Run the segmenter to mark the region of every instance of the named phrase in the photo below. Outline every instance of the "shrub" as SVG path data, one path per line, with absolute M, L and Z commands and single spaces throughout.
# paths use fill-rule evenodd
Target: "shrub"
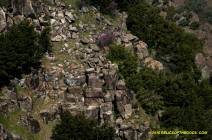
M 98 39 L 98 44 L 102 47 L 111 45 L 111 44 L 113 41 L 115 36 L 114 36 L 113 32 L 108 31 L 106 34 L 102 34 Z
M 143 4 L 139 4 L 134 7 L 129 9 L 128 14 L 127 24 L 128 28 L 130 31 L 141 39 L 148 44 L 149 48 L 152 49 L 156 50 L 156 55 L 157 59 L 161 61 L 166 64 L 166 63 L 170 63 L 174 65 L 176 67 L 168 67 L 174 72 L 179 73 L 185 71 L 189 71 L 191 73 L 192 69 L 196 69 L 196 67 L 194 61 L 195 53 L 201 50 L 202 48 L 202 42 L 195 36 L 184 32 L 184 30 L 176 25 L 176 24 L 169 22 L 165 20 L 158 14 L 158 10 L 147 6 Z M 163 56 L 167 56 L 170 58 L 170 62 L 163 58 Z
M 46 26 L 41 33 L 40 39 L 40 43 L 42 50 L 42 52 L 51 52 L 52 46 L 50 34 L 51 30 L 50 26 Z
M 134 56 L 125 50 L 125 47 L 121 45 L 117 46 L 114 46 L 110 47 L 109 53 L 107 57 L 109 59 L 113 62 L 118 64 L 118 67 L 121 74 L 127 79 L 131 75 L 136 73 L 137 72 L 138 62 L 138 58 L 135 56 Z
M 60 114 L 60 118 L 61 118 L 60 122 L 54 127 L 52 136 L 53 140 L 98 140 L 96 139 L 103 140 L 115 140 L 116 135 L 115 134 L 115 130 L 114 128 L 109 126 L 106 124 L 99 126 L 96 120 L 87 119 L 83 114 L 81 114 L 74 116 L 70 113 L 66 111 Z
M 191 29 L 194 30 L 198 29 L 199 27 L 199 22 L 192 22 L 190 26 Z
M 103 13 L 108 14 L 109 10 L 108 7 L 109 9 L 109 5 L 114 1 L 112 0 L 89 0 L 90 4 L 100 8 L 100 11 Z
M 50 44 L 48 32 L 48 28 L 44 29 L 41 36 L 37 33 L 34 30 L 34 26 L 30 24 L 30 22 L 26 20 L 25 20 L 18 25 L 13 25 L 9 32 L 1 34 L 0 37 L 0 86 L 1 86 L 8 83 L 10 79 L 13 79 L 14 77 L 21 78 L 21 74 L 25 73 L 30 72 L 31 67 L 33 67 L 38 66 L 39 62 L 39 60 L 48 48 L 49 50 L 50 48 Z

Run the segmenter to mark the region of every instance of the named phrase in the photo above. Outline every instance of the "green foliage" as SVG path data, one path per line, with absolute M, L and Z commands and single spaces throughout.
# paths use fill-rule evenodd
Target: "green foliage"
M 114 0 L 89 0 L 90 4 L 95 5 L 93 6 L 99 7 L 101 12 L 104 13 L 108 13 L 109 11 L 109 6 L 112 2 Z
M 1 81 L 0 82 L 0 86 L 9 82 L 9 80 L 14 78 L 15 77 L 20 78 L 21 74 L 29 72 L 31 68 L 37 66 L 39 60 L 45 52 L 46 50 L 50 48 L 48 32 L 48 29 L 44 29 L 41 36 L 37 33 L 34 30 L 34 26 L 30 24 L 30 22 L 26 20 L 17 25 L 13 25 L 9 32 L 1 34 L 0 37 L 0 77 Z
M 109 52 L 108 57 L 112 62 L 118 64 L 120 74 L 122 74 L 126 81 L 127 87 L 135 92 L 137 100 L 147 113 L 154 115 L 158 110 L 163 109 L 164 111 L 161 123 L 161 128 L 173 129 L 178 128 L 181 130 L 211 130 L 210 124 L 212 116 L 212 108 L 211 104 L 212 100 L 212 87 L 210 81 L 199 81 L 200 77 L 200 72 L 197 68 L 194 62 L 194 58 L 196 53 L 202 50 L 202 42 L 195 36 L 191 34 L 185 33 L 183 29 L 179 27 L 175 24 L 167 21 L 158 15 L 159 11 L 144 4 L 139 4 L 129 9 L 128 14 L 129 15 L 127 20 L 128 28 L 135 35 L 147 43 L 150 49 L 156 50 L 156 58 L 163 62 L 165 66 L 169 68 L 169 70 L 163 71 L 157 71 L 144 67 L 138 72 L 137 69 L 137 63 L 136 58 L 128 52 L 127 52 L 123 46 L 115 46 L 111 47 Z M 207 140 L 212 134 L 206 135 L 197 136 Z M 191 17 L 188 11 L 185 15 L 187 21 L 189 21 Z M 194 138 L 195 136 L 181 136 L 178 138 Z M 171 139 L 174 137 L 164 136 L 165 137 L 160 139 Z
M 108 89 L 108 88 L 105 84 L 103 87 L 103 92 L 106 93 L 107 93 Z
M 110 49 L 109 53 L 107 57 L 109 59 L 113 62 L 117 63 L 119 68 L 120 73 L 125 77 L 129 77 L 137 72 L 138 60 L 139 59 L 135 56 L 134 56 L 128 52 L 126 51 L 124 46 L 118 45 L 120 46 L 114 46 L 110 47 Z
M 124 10 L 122 11 L 126 11 L 128 8 L 133 7 L 141 2 L 141 0 L 115 0 L 115 1 L 118 5 L 119 9 Z
M 107 14 L 111 14 L 110 11 L 110 9 L 109 8 L 111 3 L 114 2 L 118 4 L 119 9 L 123 10 L 127 10 L 128 8 L 132 7 L 137 4 L 141 2 L 141 0 L 89 0 L 90 4 L 95 5 L 93 6 L 99 7 L 101 12 Z
M 171 22 L 173 18 L 176 13 L 176 11 L 174 7 L 168 7 L 166 11 L 167 13 L 167 17 L 166 18 L 167 20 L 171 20 Z
M 184 9 L 191 11 L 193 11 L 197 13 L 201 12 L 203 10 L 207 3 L 207 0 L 185 0 L 184 7 Z
M 142 88 L 140 88 L 140 89 L 137 93 L 136 97 L 140 104 L 145 110 L 148 114 L 152 114 L 153 115 L 159 110 L 163 108 L 163 102 L 162 97 L 153 91 L 149 91 Z
M 40 43 L 42 50 L 42 52 L 48 52 L 46 51 L 51 52 L 52 50 L 51 51 L 52 46 L 51 41 L 50 37 L 51 39 L 50 34 L 51 30 L 50 26 L 46 26 L 41 33 L 40 39 Z
M 198 29 L 200 24 L 198 23 L 200 22 L 192 22 L 190 26 L 191 29 L 193 30 L 197 30 Z
M 52 136 L 53 140 L 94 140 L 98 139 L 103 140 L 115 140 L 115 129 L 111 127 L 106 124 L 101 125 L 103 126 L 98 126 L 98 125 L 97 121 L 88 119 L 83 115 L 81 114 L 75 116 L 71 115 L 72 114 L 67 111 L 60 113 L 61 121 L 54 127 Z
M 143 4 L 139 4 L 134 7 L 129 9 L 128 14 L 129 14 L 127 22 L 128 28 L 132 33 L 136 35 L 149 45 L 149 49 L 155 49 L 157 53 L 156 55 L 157 59 L 161 60 L 162 62 L 172 64 L 169 68 L 176 73 L 180 73 L 186 71 L 190 72 L 194 69 L 196 69 L 194 62 L 194 57 L 196 53 L 202 49 L 202 44 L 200 40 L 196 36 L 186 33 L 179 27 L 175 24 L 165 20 L 158 14 L 158 10 L 147 6 Z M 169 60 L 164 59 L 164 56 L 169 57 Z
M 10 1 L 12 0 L 1 0 L 0 3 L 0 7 L 5 6 L 3 7 L 8 7 L 10 5 Z
M 189 21 L 186 19 L 184 19 L 180 21 L 179 24 L 181 26 L 188 26 L 189 25 Z

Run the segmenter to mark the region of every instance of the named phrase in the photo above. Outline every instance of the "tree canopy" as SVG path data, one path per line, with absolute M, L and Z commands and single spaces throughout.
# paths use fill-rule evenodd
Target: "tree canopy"
M 79 114 L 74 116 L 69 112 L 67 111 L 65 111 L 60 114 L 60 118 L 61 118 L 60 122 L 54 127 L 52 136 L 53 140 L 115 140 L 116 135 L 115 133 L 115 129 L 107 124 L 99 125 L 98 124 L 97 120 L 93 120 L 86 118 L 83 114 Z

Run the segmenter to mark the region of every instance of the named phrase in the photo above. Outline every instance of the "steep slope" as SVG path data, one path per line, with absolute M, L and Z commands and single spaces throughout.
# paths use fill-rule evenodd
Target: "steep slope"
M 35 25 L 37 31 L 39 32 L 49 21 L 52 28 L 52 33 L 53 49 L 51 53 L 46 55 L 41 61 L 42 65 L 40 69 L 33 71 L 30 75 L 26 75 L 21 79 L 14 79 L 9 87 L 4 87 L 0 97 L 1 101 L 0 104 L 1 118 L 0 123 L 2 123 L 0 138 L 5 139 L 9 138 L 16 139 L 34 139 L 45 140 L 50 139 L 52 127 L 57 123 L 59 113 L 61 108 L 69 111 L 73 114 L 85 112 L 86 116 L 93 119 L 99 119 L 101 123 L 106 122 L 115 127 L 118 135 L 120 139 L 149 139 L 151 136 L 147 133 L 151 129 L 150 125 L 154 126 L 154 120 L 146 114 L 142 109 L 138 107 L 135 99 L 131 91 L 126 88 L 124 80 L 118 76 L 118 70 L 116 66 L 106 59 L 106 54 L 108 47 L 100 48 L 97 45 L 99 37 L 108 32 L 112 31 L 115 37 L 114 44 L 124 44 L 127 49 L 138 55 L 141 62 L 147 63 L 154 68 L 158 67 L 162 69 L 162 64 L 149 57 L 146 44 L 128 32 L 126 28 L 126 21 L 127 15 L 123 12 L 112 18 L 100 14 L 95 7 L 83 7 L 81 10 L 71 6 L 58 2 L 52 4 L 57 6 L 52 6 L 42 3 L 32 3 L 29 1 L 12 1 L 13 11 L 7 11 L 6 8 L 1 8 L 2 15 L 8 15 L 2 17 L 0 23 L 7 23 L 1 31 L 9 30 L 10 26 L 14 23 L 19 23 L 25 18 L 29 18 Z M 19 3 L 24 2 L 25 8 L 21 8 Z

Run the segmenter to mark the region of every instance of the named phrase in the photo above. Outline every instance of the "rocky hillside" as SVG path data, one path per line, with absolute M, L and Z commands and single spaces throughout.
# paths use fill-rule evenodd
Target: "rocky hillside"
M 188 32 L 196 35 L 199 39 L 203 40 L 204 47 L 203 48 L 203 52 L 201 53 L 196 54 L 196 63 L 199 69 L 201 69 L 202 75 L 202 77 L 208 79 L 211 77 L 212 73 L 212 31 L 212 26 L 208 23 L 204 21 L 201 21 L 201 19 L 195 11 L 192 11 L 185 8 L 186 9 L 181 8 L 185 6 L 185 0 L 172 0 L 174 1 L 168 0 L 169 1 L 162 0 L 158 0 L 157 4 L 153 1 L 148 1 L 149 4 L 161 9 L 160 15 L 169 20 L 184 28 L 186 32 Z M 196 6 L 197 8 L 199 0 L 197 1 Z M 210 4 L 210 1 L 208 1 L 208 4 Z M 195 3 L 194 1 L 194 5 L 195 7 Z
M 34 24 L 37 32 L 41 32 L 45 25 L 49 23 L 52 29 L 51 38 L 53 45 L 53 49 L 51 53 L 46 53 L 45 57 L 41 60 L 42 67 L 28 75 L 24 75 L 23 79 L 15 79 L 11 81 L 10 86 L 2 88 L 0 96 L 0 139 L 7 140 L 7 139 L 16 140 L 24 139 L 47 140 L 51 138 L 51 131 L 59 119 L 59 113 L 61 109 L 67 110 L 74 114 L 84 112 L 87 117 L 93 119 L 98 119 L 102 123 L 107 122 L 116 128 L 119 139 L 134 140 L 145 140 L 152 138 L 148 133 L 155 124 L 153 120 L 150 116 L 146 115 L 142 108 L 138 107 L 137 102 L 130 90 L 126 88 L 124 79 L 119 76 L 116 64 L 112 64 L 106 57 L 108 50 L 107 46 L 101 48 L 98 45 L 98 38 L 110 32 L 113 32 L 114 38 L 114 44 L 123 44 L 127 50 L 138 56 L 141 65 L 147 65 L 152 68 L 163 69 L 163 65 L 149 56 L 147 44 L 143 42 L 129 32 L 126 27 L 126 22 L 127 14 L 118 12 L 115 17 L 111 17 L 100 14 L 98 10 L 94 7 L 90 6 L 79 9 L 74 1 L 67 3 L 52 0 L 50 3 L 37 2 L 33 2 L 29 0 L 11 0 L 11 8 L 0 7 L 0 32 L 7 32 L 13 24 L 17 24 L 26 18 Z

